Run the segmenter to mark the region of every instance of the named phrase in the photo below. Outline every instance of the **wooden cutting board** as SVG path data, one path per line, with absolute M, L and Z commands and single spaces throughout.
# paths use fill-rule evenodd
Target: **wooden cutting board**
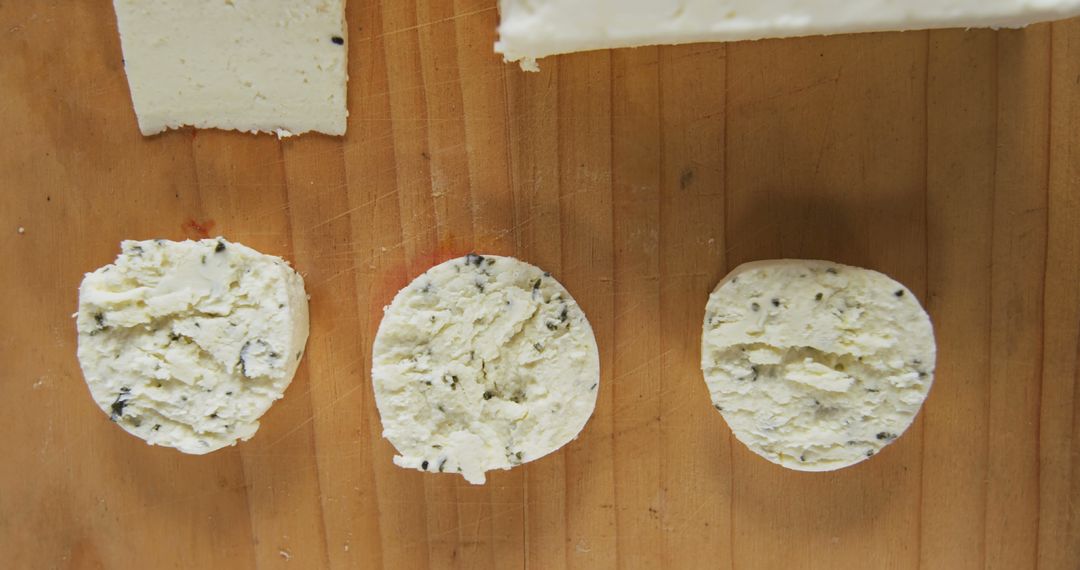
M 311 136 L 287 139 L 190 129 L 145 139 L 138 133 L 126 85 L 113 13 L 108 1 L 0 1 L 0 272 L 0 558 L 8 568 L 412 568 L 1076 569 L 1080 564 L 1080 29 L 1078 20 L 1014 31 L 937 31 L 622 50 L 545 59 L 537 75 L 501 63 L 491 50 L 497 18 L 493 0 L 350 1 L 350 128 L 345 139 Z M 398 470 L 380 428 L 369 380 L 370 346 L 383 308 L 397 288 L 438 260 L 471 251 L 517 256 L 552 271 L 581 302 L 596 330 L 604 369 L 598 407 L 582 436 L 562 451 L 473 487 L 458 478 Z M 707 294 L 724 273 L 743 261 L 778 257 L 823 258 L 882 270 L 912 287 L 933 315 L 939 344 L 938 377 L 926 406 L 912 430 L 874 459 L 834 474 L 799 474 L 765 463 L 736 442 L 709 401 L 699 368 L 699 331 Z M 201 458 L 147 446 L 116 428 L 92 402 L 74 358 L 76 291 L 82 274 L 114 259 L 122 238 L 191 238 L 220 235 L 289 259 L 306 277 L 312 308 L 311 338 L 298 377 L 252 441 Z

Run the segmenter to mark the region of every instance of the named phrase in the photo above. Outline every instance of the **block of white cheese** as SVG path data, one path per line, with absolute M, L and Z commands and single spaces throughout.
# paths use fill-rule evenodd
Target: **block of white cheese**
M 866 460 L 901 435 L 911 424 L 926 397 L 933 381 L 936 351 L 931 321 L 910 290 L 879 272 L 822 261 L 757 261 L 737 267 L 716 287 L 707 304 L 702 337 L 702 370 L 715 407 L 719 410 L 737 438 L 757 454 L 777 464 L 800 471 L 829 471 Z
M 183 126 L 277 133 L 280 137 L 313 131 L 340 136 L 346 131 L 347 31 L 344 15 L 344 0 L 114 0 L 128 81 L 141 133 L 148 135 Z
M 495 49 L 509 61 L 521 61 L 524 69 L 537 70 L 535 60 L 550 55 L 591 50 L 652 45 L 744 40 L 873 31 L 888 31 L 956 27 L 1020 27 L 1036 22 L 1080 15 L 1080 0 L 592 0 L 584 3 L 579 0 L 500 0 L 501 23 Z
M 377 405 L 382 419 L 383 434 L 399 452 L 394 461 L 398 466 L 430 472 L 461 473 L 470 483 L 483 484 L 486 471 L 508 468 L 543 457 L 577 437 L 595 408 L 599 379 L 598 351 L 593 332 L 582 310 L 562 285 L 539 268 L 513 258 L 472 254 L 436 265 L 400 291 L 386 310 L 374 343 L 372 372 Z
M 119 426 L 150 444 L 172 447 L 186 453 L 203 454 L 251 438 L 259 427 L 259 418 L 287 389 L 300 362 L 308 333 L 308 304 L 302 279 L 284 260 L 220 238 L 197 241 L 124 241 L 117 261 L 86 275 L 80 288 L 77 318 L 78 358 L 95 403 Z

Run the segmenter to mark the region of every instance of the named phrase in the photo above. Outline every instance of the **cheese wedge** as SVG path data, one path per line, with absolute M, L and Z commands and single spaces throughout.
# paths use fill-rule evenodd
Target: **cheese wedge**
M 936 352 L 931 321 L 913 294 L 905 287 L 879 272 L 822 261 L 783 260 L 748 263 L 730 273 L 709 297 L 702 336 L 702 370 L 715 407 L 719 410 L 737 438 L 755 453 L 779 465 L 801 471 L 827 471 L 849 466 L 867 459 L 900 436 L 911 424 L 932 386 Z
M 520 61 L 524 69 L 537 70 L 535 60 L 551 55 L 591 50 L 651 45 L 725 41 L 876 31 L 890 31 L 958 27 L 1021 27 L 1032 23 L 1080 15 L 1080 0 L 590 0 L 500 0 L 501 23 L 495 49 L 509 61 Z
M 346 129 L 347 35 L 343 0 L 114 0 L 129 85 L 141 133 L 149 135 L 184 126 L 276 133 L 280 137 L 312 131 L 342 136 Z
M 599 384 L 599 358 L 595 338 L 584 313 L 559 282 L 539 268 L 513 258 L 470 254 L 433 267 L 399 292 L 385 312 L 374 343 L 372 373 L 376 398 L 385 436 L 399 452 L 393 461 L 399 466 L 429 472 L 459 473 L 474 485 L 484 483 L 486 471 L 509 468 L 543 457 L 575 439 L 594 410 Z

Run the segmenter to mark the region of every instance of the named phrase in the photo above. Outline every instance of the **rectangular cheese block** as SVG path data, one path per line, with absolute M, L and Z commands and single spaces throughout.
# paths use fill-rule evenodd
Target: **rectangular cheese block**
M 500 0 L 501 23 L 495 49 L 509 61 L 521 61 L 524 68 L 536 70 L 535 60 L 550 55 L 590 50 L 651 45 L 743 40 L 873 31 L 889 31 L 957 27 L 1021 27 L 1032 23 L 1080 15 L 1080 0 L 590 0 Z
M 140 130 L 145 136 L 184 126 L 273 133 L 284 136 L 312 131 L 341 136 L 346 130 L 347 32 L 343 0 L 114 0 L 128 80 Z

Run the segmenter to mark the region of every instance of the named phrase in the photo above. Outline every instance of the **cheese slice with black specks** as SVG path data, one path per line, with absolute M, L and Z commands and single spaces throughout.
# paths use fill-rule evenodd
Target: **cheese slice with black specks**
M 594 0 L 584 3 L 579 0 L 499 0 L 501 19 L 495 51 L 504 55 L 506 61 L 521 61 L 523 69 L 538 71 L 535 60 L 551 55 L 591 50 L 640 46 L 742 40 L 875 31 L 891 31 L 959 27 L 1021 27 L 1032 23 L 1080 15 L 1080 0 Z
M 730 273 L 710 295 L 706 310 L 701 345 L 702 370 L 714 404 L 739 440 L 760 456 L 788 468 L 803 471 L 827 471 L 849 466 L 871 457 L 902 434 L 914 420 L 932 385 L 936 351 L 931 321 L 913 294 L 904 286 L 879 272 L 823 261 L 781 260 L 746 263 Z
M 114 0 L 129 85 L 141 132 L 146 136 L 182 126 L 276 133 L 280 137 L 313 131 L 342 136 L 346 129 L 347 37 L 343 0 Z
M 179 242 L 163 240 L 125 241 L 117 261 L 85 275 L 80 288 L 77 318 L 78 358 L 95 403 L 119 426 L 150 444 L 176 448 L 184 453 L 204 454 L 251 438 L 259 427 L 259 418 L 284 394 L 301 360 L 309 326 L 308 305 L 302 278 L 283 260 L 219 238 Z
M 593 332 L 582 310 L 561 284 L 539 268 L 510 257 L 469 255 L 434 266 L 399 292 L 386 310 L 374 343 L 372 377 L 384 435 L 399 452 L 393 459 L 398 466 L 430 472 L 460 473 L 471 483 L 484 484 L 486 471 L 505 469 L 546 456 L 576 438 L 593 412 L 599 387 L 599 354 Z

